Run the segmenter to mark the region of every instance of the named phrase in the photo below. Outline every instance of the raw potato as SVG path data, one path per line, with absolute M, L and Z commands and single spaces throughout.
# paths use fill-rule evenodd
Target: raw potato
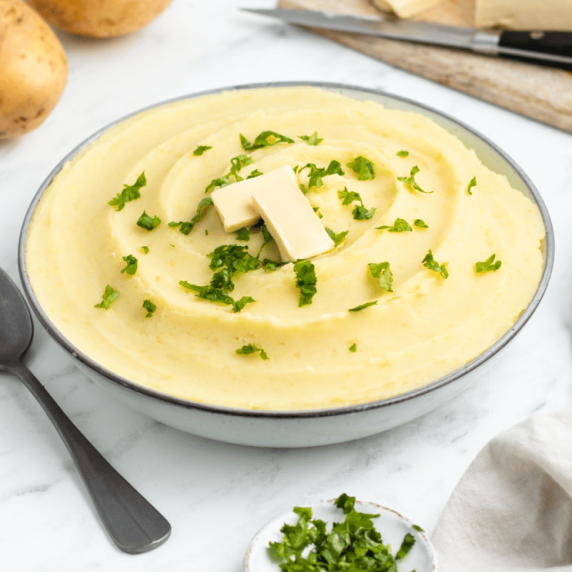
M 52 24 L 61 29 L 74 34 L 102 38 L 119 36 L 133 32 L 145 26 L 155 18 L 170 4 L 171 0 L 29 0 L 30 4 L 35 7 L 42 16 Z
M 0 0 L 0 139 L 7 139 L 21 135 L 38 127 L 47 117 L 59 100 L 67 81 L 67 61 L 61 44 L 51 29 L 36 12 L 20 0 Z

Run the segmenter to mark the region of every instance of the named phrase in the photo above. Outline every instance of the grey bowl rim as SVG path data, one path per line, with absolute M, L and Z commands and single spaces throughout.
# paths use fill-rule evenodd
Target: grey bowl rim
M 440 389 L 481 366 L 507 345 L 523 327 L 536 310 L 546 291 L 554 265 L 555 250 L 553 226 L 546 206 L 536 187 L 516 162 L 493 142 L 473 128 L 441 111 L 413 100 L 381 90 L 339 83 L 323 82 L 290 81 L 286 82 L 264 82 L 217 88 L 177 97 L 147 106 L 113 121 L 95 132 L 71 150 L 55 167 L 40 186 L 28 208 L 23 222 L 18 245 L 18 262 L 19 272 L 25 295 L 37 318 L 51 337 L 71 355 L 97 374 L 118 385 L 147 397 L 188 409 L 235 417 L 286 419 L 316 418 L 355 414 L 365 411 L 391 406 Z M 510 165 L 528 188 L 541 215 L 545 230 L 545 262 L 542 276 L 535 294 L 527 307 L 510 329 L 496 342 L 475 358 L 460 368 L 424 386 L 396 396 L 380 400 L 335 408 L 303 410 L 289 410 L 279 411 L 240 409 L 196 402 L 169 395 L 138 384 L 105 368 L 79 350 L 61 334 L 45 313 L 34 294 L 26 268 L 26 238 L 32 216 L 44 192 L 65 164 L 112 127 L 136 115 L 163 105 L 229 91 L 271 88 L 278 87 L 311 87 L 350 90 L 394 99 L 440 116 L 468 131 L 488 145 Z

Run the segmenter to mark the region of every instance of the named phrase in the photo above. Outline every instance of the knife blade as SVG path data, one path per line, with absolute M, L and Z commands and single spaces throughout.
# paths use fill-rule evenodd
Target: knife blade
M 517 31 L 481 30 L 468 27 L 457 27 L 421 21 L 403 20 L 391 15 L 384 15 L 380 17 L 361 17 L 349 15 L 306 10 L 286 9 L 258 9 L 242 8 L 246 12 L 276 18 L 289 23 L 304 26 L 381 37 L 388 39 L 457 48 L 487 55 L 507 57 L 564 69 L 572 70 L 572 32 L 564 31 Z

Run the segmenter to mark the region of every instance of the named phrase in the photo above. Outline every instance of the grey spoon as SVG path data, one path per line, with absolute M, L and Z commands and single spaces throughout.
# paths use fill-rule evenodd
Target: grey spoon
M 33 337 L 33 323 L 24 298 L 14 283 L 4 271 L 0 268 L 0 372 L 5 371 L 18 377 L 39 402 L 56 428 L 67 447 L 82 477 L 102 521 L 110 536 L 120 549 L 133 555 L 151 550 L 163 544 L 170 537 L 171 529 L 170 523 L 110 465 L 67 417 L 42 385 L 21 361 L 31 344 Z

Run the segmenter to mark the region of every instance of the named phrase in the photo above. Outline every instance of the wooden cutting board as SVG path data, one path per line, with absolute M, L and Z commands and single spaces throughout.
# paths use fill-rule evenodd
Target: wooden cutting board
M 346 45 L 368 55 L 416 74 L 572 133 L 572 72 L 470 53 L 462 51 L 345 33 L 313 29 L 317 33 Z M 279 0 L 278 4 L 280 8 L 313 10 L 361 15 L 380 15 L 378 9 L 368 0 Z M 473 26 L 474 0 L 451 0 L 425 12 L 415 19 L 460 26 Z

